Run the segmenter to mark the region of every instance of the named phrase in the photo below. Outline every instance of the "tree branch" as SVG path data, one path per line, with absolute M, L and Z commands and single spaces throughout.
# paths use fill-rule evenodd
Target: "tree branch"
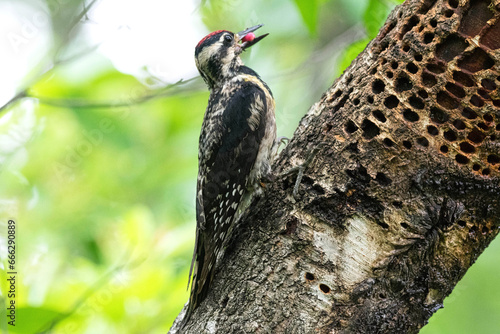
M 8 101 L 3 105 L 0 106 L 0 113 L 7 109 L 11 105 L 15 102 L 29 96 L 28 92 L 30 87 L 44 75 L 51 71 L 56 65 L 67 62 L 72 61 L 88 53 L 85 52 L 92 52 L 95 48 L 91 48 L 82 53 L 76 55 L 67 59 L 57 60 L 58 56 L 57 56 L 66 46 L 69 40 L 70 33 L 81 21 L 86 16 L 97 0 L 92 0 L 86 7 L 85 4 L 81 12 L 74 18 L 65 31 L 68 32 L 58 46 L 56 47 L 54 52 L 55 56 L 54 57 L 56 60 L 51 59 L 45 66 L 37 66 L 37 68 L 42 68 L 41 72 L 32 79 L 30 81 L 31 83 L 27 85 Z
M 166 97 L 175 95 L 181 92 L 186 93 L 195 90 L 199 90 L 199 86 L 201 86 L 202 82 L 199 76 L 184 80 L 182 79 L 175 83 L 166 86 L 158 90 L 147 92 L 147 88 L 143 88 L 139 94 L 131 94 L 129 99 L 125 99 L 116 101 L 111 101 L 93 102 L 86 99 L 54 98 L 26 94 L 25 97 L 33 98 L 43 104 L 58 107 L 78 109 L 106 109 L 128 107 L 146 102 L 158 98 Z M 196 83 L 189 88 L 191 89 L 181 88 L 184 85 L 192 82 Z

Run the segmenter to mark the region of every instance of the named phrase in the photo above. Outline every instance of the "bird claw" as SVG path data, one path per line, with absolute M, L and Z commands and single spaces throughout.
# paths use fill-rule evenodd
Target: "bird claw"
M 279 151 L 279 149 L 282 144 L 286 146 L 289 142 L 291 140 L 287 137 L 285 136 L 281 136 L 277 138 L 277 146 L 276 151 Z
M 285 144 L 286 141 L 287 143 L 291 140 L 287 137 L 285 136 L 281 136 L 277 138 L 278 143 L 283 144 Z
M 297 166 L 291 168 L 280 175 L 280 179 L 291 175 L 297 172 L 297 177 L 294 186 L 292 194 L 295 200 L 299 200 L 299 195 L 298 193 L 300 184 L 304 174 L 305 169 L 309 166 L 319 151 L 321 147 L 327 144 L 326 142 L 321 142 L 315 147 L 310 151 L 305 161 L 301 164 Z

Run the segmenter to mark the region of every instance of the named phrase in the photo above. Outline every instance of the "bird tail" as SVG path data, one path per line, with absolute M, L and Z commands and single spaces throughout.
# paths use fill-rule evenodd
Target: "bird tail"
M 187 310 L 182 323 L 181 328 L 186 324 L 194 311 L 205 298 L 208 293 L 210 284 L 213 278 L 215 271 L 216 263 L 216 259 L 213 252 L 204 253 L 204 245 L 199 245 L 197 241 L 196 248 L 201 251 L 197 256 L 196 252 L 192 262 L 192 267 L 190 271 L 190 278 L 193 271 L 194 275 L 192 276 L 190 296 Z M 208 253 L 208 257 L 204 255 Z

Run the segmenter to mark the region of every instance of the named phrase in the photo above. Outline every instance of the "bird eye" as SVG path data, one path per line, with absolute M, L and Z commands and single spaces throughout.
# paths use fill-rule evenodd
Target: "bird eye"
M 232 36 L 228 34 L 224 36 L 224 39 L 226 43 L 232 42 L 233 40 L 233 36 Z

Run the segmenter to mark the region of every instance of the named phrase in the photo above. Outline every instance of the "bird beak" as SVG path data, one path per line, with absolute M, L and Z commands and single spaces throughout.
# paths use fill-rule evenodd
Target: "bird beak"
M 250 33 L 252 33 L 264 25 L 260 24 L 246 29 L 237 33 L 238 37 L 240 41 L 243 40 L 243 43 L 241 45 L 241 49 L 244 50 L 255 44 L 261 40 L 269 34 L 267 33 L 265 34 L 254 38 L 250 40 L 245 40 L 244 37 Z

